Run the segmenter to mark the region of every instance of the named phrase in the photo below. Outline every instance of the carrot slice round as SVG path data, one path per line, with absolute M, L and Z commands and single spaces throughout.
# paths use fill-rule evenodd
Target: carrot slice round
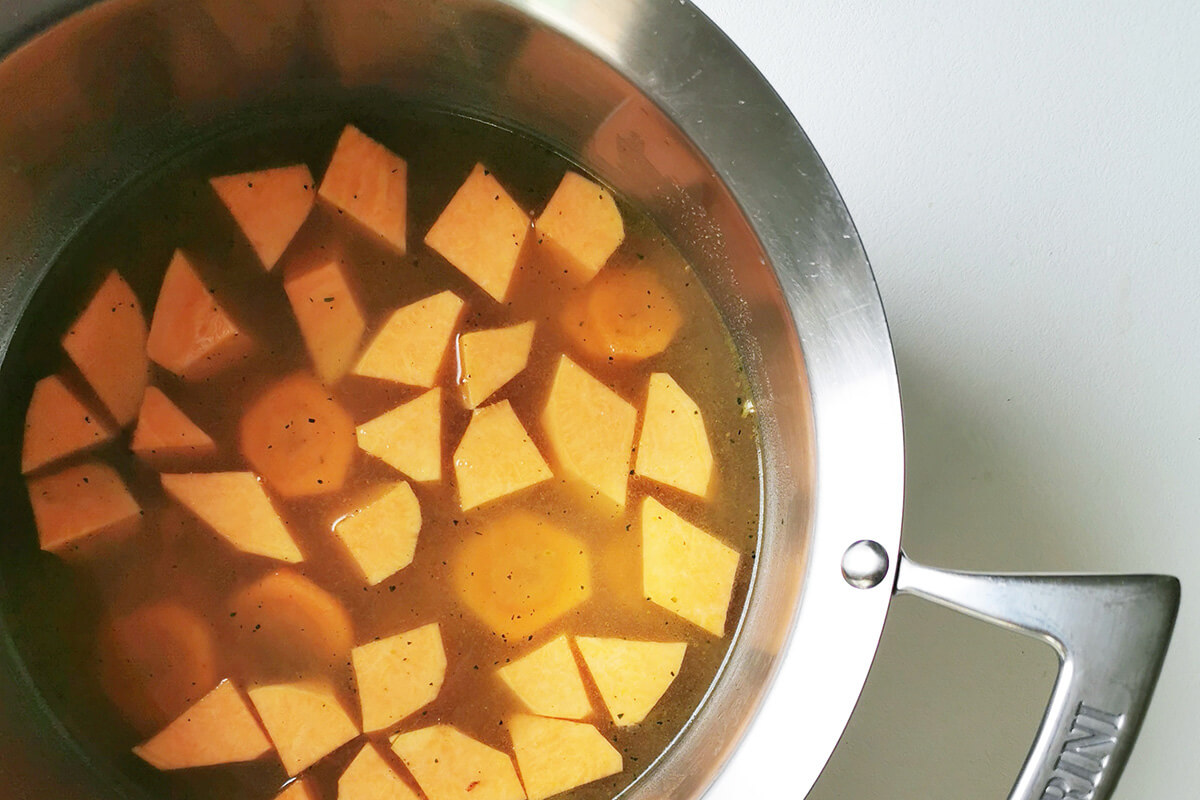
M 604 270 L 579 294 L 565 305 L 561 319 L 564 329 L 584 354 L 595 360 L 629 363 L 643 360 L 663 352 L 671 343 L 682 324 L 682 316 L 672 294 L 653 273 L 645 270 L 621 268 L 610 268 Z

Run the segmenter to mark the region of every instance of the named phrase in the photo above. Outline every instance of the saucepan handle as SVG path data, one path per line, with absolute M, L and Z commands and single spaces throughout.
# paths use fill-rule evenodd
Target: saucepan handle
M 993 575 L 942 570 L 915 563 L 902 554 L 896 580 L 896 592 L 918 596 L 986 621 L 1043 640 L 1059 653 L 1060 671 L 1034 743 L 1010 795 L 1010 800 L 1107 800 L 1113 792 L 1137 736 L 1169 644 L 1179 604 L 1179 580 L 1166 576 Z

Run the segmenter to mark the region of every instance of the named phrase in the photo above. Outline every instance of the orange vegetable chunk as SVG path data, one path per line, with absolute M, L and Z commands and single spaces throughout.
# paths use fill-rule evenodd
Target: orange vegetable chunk
M 454 330 L 464 307 L 463 301 L 451 292 L 445 291 L 400 308 L 392 314 L 361 356 L 353 369 L 354 374 L 427 388 L 434 387 L 453 337 Z
M 55 552 L 72 548 L 88 538 L 132 524 L 140 517 L 141 510 L 116 471 L 104 464 L 94 461 L 67 468 L 62 471 L 29 479 L 27 486 L 42 549 Z
M 359 426 L 356 432 L 357 445 L 364 451 L 378 458 L 415 481 L 428 482 L 442 480 L 442 409 L 441 388 L 435 388 Z
M 277 493 L 288 498 L 324 494 L 340 490 L 344 483 L 356 449 L 353 420 L 323 385 L 307 373 L 297 373 L 272 384 L 259 394 L 243 414 L 239 428 L 241 451 L 248 462 Z
M 238 688 L 230 680 L 225 680 L 152 738 L 133 749 L 133 753 L 161 771 L 251 761 L 258 759 L 272 750 L 272 745 Z
M 285 276 L 284 286 L 317 374 L 324 383 L 333 384 L 352 366 L 365 330 L 365 321 L 362 310 L 347 280 L 344 265 L 336 261 L 330 261 L 313 268 Z
M 333 533 L 344 545 L 368 584 L 375 585 L 409 565 L 414 557 L 422 521 L 419 501 L 408 483 L 401 481 L 387 487 L 382 495 L 341 518 L 333 527 Z
M 316 198 L 315 184 L 307 165 L 299 164 L 282 167 L 211 178 L 210 183 L 245 235 L 266 270 L 272 270 L 309 215 Z
M 261 686 L 249 689 L 248 694 L 279 754 L 288 776 L 295 776 L 359 735 L 360 729 L 341 704 L 331 687 L 319 682 L 299 682 Z
M 469 510 L 490 501 L 518 491 L 553 477 L 552 472 L 512 409 L 509 401 L 506 400 L 475 410 L 454 456 L 454 462 L 460 503 L 463 510 Z
M 529 800 L 541 800 L 620 772 L 623 768 L 622 756 L 596 727 L 590 724 L 517 713 L 507 721 L 519 770 Z
M 343 665 L 354 644 L 353 623 L 347 611 L 338 599 L 306 577 L 291 569 L 280 569 L 264 576 L 236 592 L 230 600 L 231 622 L 242 635 L 241 650 L 255 653 L 263 663 L 293 665 L 302 669 L 315 665 L 325 668 Z
M 210 455 L 215 453 L 217 448 L 213 439 L 201 429 L 157 387 L 147 387 L 130 447 L 134 453 L 145 458 L 157 456 L 169 457 Z
M 531 349 L 535 326 L 533 320 L 504 328 L 475 331 L 464 334 L 459 338 L 460 380 L 467 408 L 476 408 L 523 370 L 527 365 Z
M 677 677 L 687 648 L 686 643 L 637 641 L 614 638 L 577 637 L 575 641 L 614 723 L 621 728 L 642 722 Z
M 517 265 L 518 257 L 530 227 L 530 219 L 483 164 L 476 164 L 473 170 L 427 233 L 424 242 L 499 302 L 505 301 Z
M 312 783 L 307 776 L 301 776 L 290 781 L 279 794 L 276 795 L 275 800 L 319 800 L 319 796 Z
M 149 375 L 147 356 L 147 326 L 140 305 L 132 290 L 117 272 L 109 274 L 83 311 L 62 339 L 63 347 L 115 421 L 122 427 L 132 422 L 136 416 Z
M 650 270 L 609 267 L 564 305 L 560 320 L 564 331 L 583 355 L 598 363 L 631 363 L 641 361 L 661 353 L 670 345 L 682 325 L 682 316 L 671 293 Z
M 707 494 L 713 471 L 714 461 L 703 417 L 698 406 L 668 373 L 653 373 L 650 378 L 640 438 L 638 444 L 635 471 L 640 475 L 700 497 Z
M 392 748 L 412 774 L 428 800 L 522 800 L 526 797 L 510 756 L 469 737 L 451 725 L 441 724 L 400 734 L 392 740 Z
M 84 404 L 56 374 L 38 381 L 33 390 L 25 421 L 21 465 L 22 472 L 27 473 L 65 457 L 111 441 L 117 433 Z
M 590 715 L 592 708 L 577 664 L 565 635 L 560 635 L 549 643 L 499 668 L 497 673 L 530 711 L 541 716 L 571 719 L 581 719 Z
M 303 561 L 303 556 L 283 521 L 271 503 L 258 477 L 251 472 L 162 474 L 163 489 L 233 546 L 242 551 L 292 563 Z
M 624 227 L 620 213 L 612 196 L 605 188 L 570 170 L 565 175 L 543 212 L 534 223 L 539 245 L 547 248 L 581 280 L 588 281 L 597 274 L 624 239 Z
M 176 251 L 164 277 L 155 309 L 146 348 L 149 358 L 166 369 L 188 380 L 199 380 L 214 375 L 248 356 L 253 348 L 252 338 L 240 330 L 218 302 L 210 289 L 204 284 L 192 263 L 184 253 Z
M 384 758 L 374 744 L 366 743 L 339 778 L 337 791 L 339 800 L 420 800 L 420 796 L 400 776 Z
M 363 730 L 368 733 L 387 729 L 435 700 L 443 684 L 447 662 L 438 623 L 431 623 L 409 631 L 367 643 L 354 648 L 351 655 L 362 712 Z
M 319 192 L 321 197 L 387 241 L 402 253 L 406 250 L 407 168 L 406 161 L 349 124 L 343 131 L 322 181 Z

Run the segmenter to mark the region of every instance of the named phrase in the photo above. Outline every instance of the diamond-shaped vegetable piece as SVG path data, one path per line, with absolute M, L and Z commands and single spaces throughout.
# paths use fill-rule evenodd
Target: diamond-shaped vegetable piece
M 375 585 L 410 564 L 414 557 L 421 525 L 421 513 L 418 499 L 409 485 L 402 481 L 386 488 L 381 496 L 344 516 L 333 526 L 333 532 L 346 548 L 368 584 Z
M 597 274 L 624 239 L 624 227 L 620 213 L 610 193 L 599 185 L 577 173 L 569 171 L 564 176 L 543 212 L 534 223 L 539 245 L 548 249 L 579 278 L 586 281 Z
M 59 376 L 55 375 L 40 380 L 35 385 L 25 419 L 21 466 L 22 472 L 27 473 L 65 457 L 111 441 L 117 433 L 93 411 L 88 408 L 65 384 Z
M 518 766 L 529 800 L 540 800 L 620 772 L 624 766 L 621 755 L 596 727 L 590 724 L 517 713 L 507 721 Z
M 404 384 L 429 388 L 436 383 L 464 306 L 463 301 L 451 292 L 445 291 L 403 307 L 393 312 L 359 359 L 353 370 L 356 375 L 372 377 Z
M 130 448 L 136 454 L 146 459 L 163 458 L 169 459 L 190 456 L 204 456 L 214 454 L 217 448 L 213 439 L 200 428 L 159 389 L 152 386 L 147 388 L 140 409 Z
M 459 350 L 461 383 L 466 406 L 473 409 L 481 404 L 518 374 L 525 369 L 530 354 L 535 326 L 533 320 L 520 324 L 498 329 L 473 331 L 462 335 L 459 339 Z
M 699 408 L 671 376 L 665 373 L 655 373 L 651 375 L 634 471 L 640 475 L 700 497 L 707 494 L 713 471 L 713 457 L 703 417 Z
M 161 478 L 164 490 L 236 548 L 251 553 L 292 563 L 303 561 L 303 556 L 287 528 L 268 498 L 257 476 L 251 472 L 163 474 Z
M 592 708 L 577 664 L 565 635 L 561 635 L 554 640 L 500 668 L 497 674 L 520 699 L 530 711 L 541 716 L 571 719 L 581 719 L 590 715 Z
M 353 126 L 348 125 L 341 134 L 329 166 L 323 177 L 319 192 L 321 197 L 381 237 L 403 253 L 406 249 L 407 192 L 406 188 L 407 166 L 404 160 Z
M 247 693 L 278 752 L 289 777 L 296 775 L 354 738 L 361 732 L 329 686 L 314 682 L 285 683 L 251 688 Z
M 269 271 L 274 267 L 309 215 L 316 198 L 316 189 L 311 173 L 305 164 L 289 166 L 210 178 L 211 185 L 250 243 L 264 268 Z
M 517 417 L 508 400 L 504 400 L 475 410 L 454 456 L 455 469 L 460 503 L 464 511 L 480 505 L 536 484 L 553 477 L 553 473 Z
M 87 462 L 58 472 L 29 479 L 27 486 L 42 549 L 50 551 L 62 551 L 96 535 L 120 529 L 137 521 L 142 511 L 120 477 L 110 466 L 97 462 Z
M 442 724 L 401 734 L 392 739 L 392 747 L 412 774 L 428 800 L 522 800 L 526 797 L 510 756 L 467 736 L 453 726 Z
M 378 458 L 414 480 L 422 482 L 439 481 L 442 476 L 442 396 L 440 388 L 434 388 L 386 413 L 360 425 L 356 432 L 357 443 L 362 450 Z
M 337 796 L 343 800 L 421 800 L 416 791 L 409 786 L 383 757 L 374 744 L 369 743 L 364 746 L 339 778 L 337 786 Z
M 148 763 L 162 771 L 256 760 L 271 751 L 273 747 L 240 691 L 231 681 L 225 680 L 148 741 L 133 748 L 133 752 Z
M 353 364 L 366 327 L 363 312 L 345 273 L 345 266 L 337 261 L 329 261 L 312 268 L 285 274 L 284 287 L 317 375 L 326 384 L 335 383 Z
M 447 663 L 439 627 L 435 622 L 412 630 L 358 646 L 351 653 L 362 711 L 363 729 L 368 732 L 383 730 L 400 721 L 436 699 L 442 687 Z
M 686 643 L 637 641 L 614 638 L 576 637 L 576 644 L 615 724 L 619 726 L 630 726 L 641 722 L 658 702 L 678 675 L 687 647 Z

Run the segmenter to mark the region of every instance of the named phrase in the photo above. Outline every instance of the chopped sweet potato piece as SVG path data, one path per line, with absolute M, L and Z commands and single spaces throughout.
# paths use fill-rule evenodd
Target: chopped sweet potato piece
M 248 462 L 282 497 L 303 497 L 339 491 L 344 483 L 355 452 L 354 426 L 352 418 L 318 381 L 306 373 L 297 373 L 273 384 L 260 394 L 243 414 L 239 428 L 241 451 Z
M 623 768 L 622 756 L 595 726 L 585 723 L 520 714 L 516 714 L 507 721 L 519 770 L 529 800 L 540 800 L 620 772 Z
M 115 437 L 115 431 L 84 404 L 57 375 L 42 379 L 35 385 L 25 419 L 21 469 L 23 473 L 28 473 L 60 459 L 110 441 Z
M 392 748 L 412 774 L 428 800 L 524 800 L 525 795 L 510 756 L 467 736 L 451 725 L 441 724 L 401 734 L 392 739 Z
M 147 355 L 147 325 L 139 303 L 132 290 L 117 272 L 113 270 L 108 276 L 63 338 L 62 345 L 107 410 L 121 427 L 131 423 L 136 416 L 149 375 Z
M 497 673 L 530 711 L 541 716 L 580 720 L 590 715 L 592 708 L 580 672 L 565 635 L 560 635 L 556 639 L 500 668 Z
M 233 546 L 242 551 L 292 563 L 303 561 L 303 556 L 283 521 L 271 503 L 257 476 L 251 472 L 162 474 L 163 489 Z
M 478 535 L 467 536 L 455 553 L 451 566 L 454 585 L 464 604 L 476 614 L 498 635 L 511 639 L 526 636 L 546 626 L 589 598 L 591 593 L 590 563 L 584 542 L 547 521 L 527 511 L 517 511 L 485 525 Z
M 366 743 L 340 777 L 337 790 L 340 800 L 421 800 L 416 791 L 409 786 L 383 757 L 374 744 Z
M 193 705 L 154 737 L 132 750 L 136 755 L 160 770 L 169 770 L 257 760 L 272 750 L 272 745 L 238 688 L 230 680 L 225 680 Z
M 217 301 L 212 291 L 205 285 L 188 257 L 177 250 L 164 276 L 145 349 L 151 360 L 168 370 L 188 380 L 200 380 L 215 374 L 248 356 L 253 348 L 252 339 L 239 328 Z
M 614 200 L 607 190 L 575 172 L 567 171 L 543 212 L 534 223 L 538 244 L 550 250 L 556 259 L 583 281 L 589 280 L 597 274 L 624 239 L 624 228 L 622 218 Z
M 426 235 L 424 242 L 498 301 L 504 302 L 517 266 L 518 257 L 530 226 L 530 219 L 483 164 L 477 164 Z
M 554 457 L 562 471 L 580 480 L 620 506 L 625 504 L 627 486 L 637 414 L 632 405 L 564 355 L 559 362 L 541 419 Z
M 649 358 L 666 350 L 682 325 L 682 316 L 670 292 L 650 270 L 609 267 L 564 305 L 560 320 L 564 331 L 583 355 L 598 363 L 631 363 Z
M 333 532 L 345 547 L 369 585 L 375 585 L 409 565 L 414 557 L 422 520 L 418 499 L 408 483 L 402 481 L 391 485 L 376 499 L 354 510 L 337 521 L 333 527 Z
M 634 725 L 644 720 L 678 675 L 687 647 L 686 643 L 634 641 L 616 638 L 577 637 L 575 641 L 614 723 L 621 727 Z
M 201 456 L 214 454 L 217 448 L 213 439 L 201 429 L 158 388 L 151 386 L 146 389 L 130 448 L 134 453 L 144 458 L 164 457 Z
M 454 456 L 454 462 L 460 503 L 463 510 L 469 510 L 487 502 L 518 491 L 553 477 L 552 472 L 512 409 L 509 401 L 506 400 L 475 410 Z
M 137 521 L 141 513 L 140 506 L 130 494 L 121 478 L 110 466 L 97 462 L 87 462 L 58 472 L 29 479 L 27 486 L 42 549 L 57 552 L 76 546 L 89 537 L 123 528 Z
M 358 447 L 414 480 L 422 482 L 439 481 L 442 476 L 442 409 L 441 388 L 434 388 L 386 413 L 359 426 L 356 432 Z
M 282 791 L 276 796 L 275 800 L 319 800 L 319 796 L 312 783 L 307 776 L 302 776 L 292 780 L 286 784 Z
M 528 363 L 535 327 L 533 320 L 520 324 L 498 329 L 474 331 L 459 336 L 460 380 L 467 408 L 476 408 L 523 370 Z
M 722 636 L 739 560 L 739 553 L 716 538 L 686 521 L 650 496 L 643 503 L 641 518 L 643 542 L 643 590 L 648 599 L 717 636 Z
M 653 373 L 650 379 L 635 467 L 637 474 L 703 498 L 707 493 L 713 470 L 713 457 L 703 417 L 699 408 L 671 376 L 665 373 Z
M 335 597 L 307 578 L 290 569 L 282 569 L 271 573 L 240 589 L 230 600 L 230 622 L 242 635 L 241 649 L 258 655 L 261 662 L 302 668 L 316 664 L 325 668 L 344 664 L 354 644 L 353 623 L 347 611 Z
M 316 681 L 261 686 L 249 689 L 249 697 L 278 752 L 288 776 L 296 775 L 359 735 L 360 730 L 338 699 L 331 687 Z
M 289 166 L 211 178 L 210 184 L 245 235 L 266 270 L 271 271 L 307 218 L 315 202 L 316 193 L 313 179 L 307 165 L 300 164 Z
M 351 655 L 362 710 L 363 730 L 369 733 L 389 728 L 436 699 L 444 681 L 447 662 L 438 623 L 431 623 L 415 629 L 355 647 Z
M 404 160 L 353 126 L 349 125 L 343 130 L 318 192 L 322 198 L 384 239 L 403 253 L 406 249 L 407 190 L 406 186 L 407 166 Z
M 436 383 L 464 306 L 463 301 L 451 292 L 445 291 L 398 309 L 388 319 L 362 355 L 353 369 L 354 374 L 416 386 L 430 388 Z
M 310 269 L 285 275 L 284 286 L 317 374 L 325 384 L 335 383 L 352 366 L 365 330 L 365 320 L 362 310 L 346 277 L 344 265 L 336 261 L 330 261 Z

